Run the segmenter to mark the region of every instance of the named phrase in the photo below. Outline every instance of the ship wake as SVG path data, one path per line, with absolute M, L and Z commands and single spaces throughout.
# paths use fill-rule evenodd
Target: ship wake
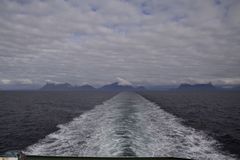
M 89 111 L 84 113 L 67 124 L 59 125 L 59 130 L 47 136 L 34 145 L 28 147 L 25 151 L 26 154 L 37 155 L 48 155 L 71 156 L 136 156 L 147 157 L 165 156 L 199 159 L 234 159 L 231 155 L 227 155 L 216 149 L 218 145 L 216 141 L 202 132 L 196 131 L 195 129 L 184 126 L 180 123 L 181 120 L 163 110 L 158 106 L 138 94 L 125 92 L 117 95 L 109 100 Z

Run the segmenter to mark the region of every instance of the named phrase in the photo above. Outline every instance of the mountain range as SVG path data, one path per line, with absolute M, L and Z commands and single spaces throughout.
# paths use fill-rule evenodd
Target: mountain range
M 201 84 L 191 84 L 185 83 L 181 84 L 178 86 L 174 85 L 164 86 L 150 86 L 146 87 L 144 86 L 140 86 L 126 85 L 128 84 L 123 85 L 123 84 L 119 82 L 115 82 L 110 84 L 104 85 L 100 87 L 96 88 L 92 86 L 87 84 L 79 86 L 77 85 L 72 85 L 69 83 L 47 83 L 43 86 L 39 88 L 39 86 L 34 86 L 32 89 L 31 86 L 26 85 L 21 88 L 14 87 L 10 88 L 9 88 L 5 86 L 0 86 L 1 88 L 0 90 L 31 90 L 52 91 L 93 91 L 97 90 L 102 91 L 143 91 L 145 90 L 156 91 L 200 91 L 204 90 L 209 91 L 218 91 L 222 90 L 231 91 L 240 91 L 240 85 L 230 85 L 226 86 L 222 85 L 223 86 L 219 85 L 216 86 L 211 83 Z M 16 88 L 18 89 L 13 89 Z
M 68 83 L 54 84 L 56 83 L 48 83 L 44 85 L 44 86 L 40 88 L 40 90 L 51 91 L 62 91 L 66 90 L 72 91 L 76 90 L 77 91 L 91 91 L 95 90 L 108 91 L 138 91 L 145 90 L 145 87 L 141 86 L 137 86 L 137 87 L 129 85 L 122 85 L 117 82 L 114 83 L 105 85 L 99 88 L 94 88 L 94 87 L 90 85 L 74 86 Z
M 194 90 L 214 90 L 218 89 L 216 87 L 211 84 L 213 83 L 201 84 L 196 84 L 190 85 L 192 84 L 188 84 L 184 83 L 186 84 L 182 84 L 176 89 L 179 90 L 191 91 Z

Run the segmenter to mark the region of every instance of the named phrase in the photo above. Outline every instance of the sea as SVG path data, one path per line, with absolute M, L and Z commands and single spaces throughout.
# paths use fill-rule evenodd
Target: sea
M 20 91 L 0 91 L 0 155 L 7 155 L 21 151 L 26 154 L 33 155 L 68 156 L 73 156 L 122 157 L 126 156 L 149 157 L 172 157 L 187 158 L 199 160 L 229 160 L 240 159 L 240 92 L 226 91 L 205 91 L 201 92 L 167 91 L 120 92 L 88 91 Z

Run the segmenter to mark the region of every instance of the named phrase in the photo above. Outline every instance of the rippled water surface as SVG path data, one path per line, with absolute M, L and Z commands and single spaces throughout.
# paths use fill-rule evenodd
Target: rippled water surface
M 73 118 L 78 116 L 87 110 L 92 109 L 95 105 L 100 104 L 104 101 L 112 97 L 116 93 L 104 92 L 47 92 L 27 91 L 25 92 L 21 91 L 13 92 L 0 92 L 0 155 L 8 151 L 24 149 L 26 147 L 39 141 L 38 140 L 43 138 L 47 135 L 57 130 L 57 125 L 65 123 L 71 121 Z
M 120 93 L 103 104 L 96 106 L 93 110 L 86 112 L 69 123 L 63 125 L 59 125 L 59 130 L 49 135 L 42 140 L 26 149 L 26 154 L 49 155 L 64 155 L 87 156 L 167 156 L 184 157 L 200 159 L 231 159 L 231 155 L 225 155 L 216 149 L 217 142 L 213 139 L 206 136 L 203 132 L 199 132 L 192 128 L 186 127 L 179 123 L 179 119 L 161 109 L 156 105 L 138 94 L 134 93 Z
M 26 141 L 29 142 L 17 147 L 28 154 L 47 155 L 86 156 L 169 156 L 199 159 L 237 159 L 237 152 L 231 152 L 230 148 L 222 147 L 227 144 L 219 140 L 208 128 L 202 126 L 207 126 L 225 134 L 234 130 L 238 127 L 237 118 L 232 117 L 240 114 L 236 108 L 233 113 L 224 107 L 229 106 L 229 103 L 238 107 L 237 93 L 187 93 L 155 92 L 132 93 L 128 92 L 117 93 L 76 93 L 69 92 L 59 93 L 44 93 L 24 93 L 23 96 L 19 93 L 14 93 L 15 100 L 10 102 L 5 102 L 10 100 L 9 96 L 2 94 L 1 107 L 9 103 L 9 106 L 19 106 L 14 108 L 4 106 L 10 115 L 6 116 L 1 112 L 4 118 L 10 120 L 1 123 L 1 127 L 5 126 L 8 130 L 0 134 L 1 141 L 8 145 L 4 142 L 11 142 L 7 150 L 14 149 L 14 143 Z M 221 117 L 230 117 L 230 121 L 234 119 L 231 123 L 227 121 L 225 123 L 215 118 L 222 111 Z M 212 127 L 213 122 L 223 124 Z M 228 122 L 230 126 L 223 131 L 222 129 L 224 125 L 228 126 Z M 17 133 L 13 131 L 15 126 L 17 129 Z M 7 151 L 3 146 L 1 151 Z M 220 104 L 223 107 L 216 108 Z M 218 104 L 214 107 L 213 102 Z M 28 98 L 32 96 L 39 98 Z M 16 139 L 11 138 L 17 135 Z M 197 125 L 199 121 L 202 125 Z M 29 107 L 25 106 L 29 103 Z
M 183 124 L 202 131 L 215 138 L 221 145 L 218 147 L 222 150 L 238 155 L 240 160 L 240 92 L 228 92 L 224 91 L 220 92 L 151 92 L 147 92 L 141 93 L 144 97 L 153 102 L 157 103 L 161 108 L 170 113 L 182 119 Z

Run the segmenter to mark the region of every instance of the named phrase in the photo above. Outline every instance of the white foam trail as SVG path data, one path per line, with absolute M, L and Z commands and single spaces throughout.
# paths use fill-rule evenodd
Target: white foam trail
M 139 95 L 135 93 L 120 93 L 103 104 L 95 107 L 94 109 L 83 114 L 69 123 L 63 125 L 59 125 L 59 130 L 47 136 L 38 143 L 31 146 L 26 149 L 25 153 L 29 154 L 40 155 L 88 156 L 169 156 L 189 158 L 204 160 L 208 159 L 214 160 L 235 159 L 230 155 L 226 155 L 215 149 L 217 142 L 203 133 L 182 125 L 179 119 L 168 113 L 163 110 L 158 106 Z

